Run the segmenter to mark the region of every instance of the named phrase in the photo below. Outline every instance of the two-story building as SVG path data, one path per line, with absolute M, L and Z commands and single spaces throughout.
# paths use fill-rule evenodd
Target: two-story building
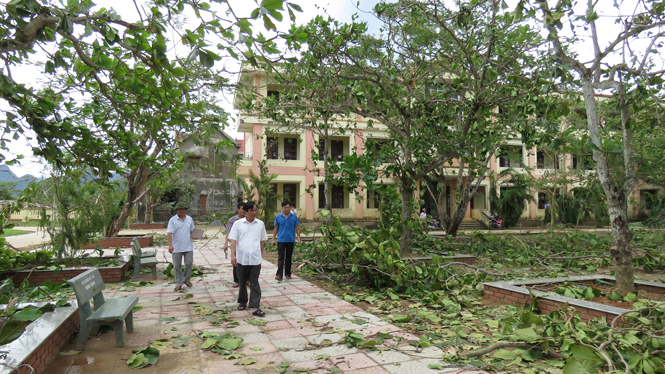
M 313 161 L 312 154 L 318 154 L 320 138 L 316 133 L 306 129 L 287 129 L 256 113 L 249 113 L 241 110 L 238 129 L 243 143 L 243 157 L 239 165 L 238 174 L 239 178 L 248 178 L 250 170 L 258 176 L 259 170 L 258 163 L 265 159 L 269 172 L 278 175 L 274 180 L 273 190 L 276 194 L 285 196 L 297 207 L 301 221 L 312 221 L 320 218 L 317 212 L 325 207 L 322 171 L 322 161 Z M 594 173 L 588 158 L 574 155 L 551 155 L 536 148 L 528 148 L 517 138 L 502 144 L 500 155 L 491 158 L 489 168 L 497 174 L 509 167 L 525 174 L 530 169 L 535 179 L 544 178 L 558 170 L 583 170 Z M 387 128 L 376 121 L 369 127 L 366 119 L 358 116 L 353 118 L 337 118 L 337 126 L 327 144 L 328 156 L 334 161 L 352 153 L 362 154 L 366 142 L 370 139 L 388 139 Z M 378 217 L 377 203 L 373 196 L 361 193 L 362 199 L 358 200 L 353 192 L 347 190 L 341 185 L 331 185 L 329 197 L 334 214 L 346 220 L 358 221 L 373 220 Z M 240 80 L 254 89 L 258 97 L 279 96 L 279 87 L 275 85 L 265 71 L 250 69 L 242 72 Z M 489 197 L 490 181 L 487 177 L 481 184 L 476 195 L 470 200 L 464 220 L 481 221 L 482 212 L 489 213 Z M 543 190 L 534 190 L 534 201 L 527 203 L 521 218 L 528 220 L 538 220 L 544 216 L 549 197 Z M 634 192 L 633 201 L 647 203 L 653 200 L 652 195 L 662 193 L 660 187 L 640 184 Z M 416 192 L 416 198 L 423 198 L 428 212 L 436 212 L 436 206 L 423 181 Z M 445 197 L 448 214 L 454 209 L 455 189 L 448 186 Z M 457 181 L 457 166 L 454 162 L 445 172 L 454 188 Z M 380 178 L 376 183 L 385 184 L 396 184 L 394 178 Z M 629 211 L 634 218 L 638 215 L 638 204 L 630 204 Z M 240 108 L 238 100 L 244 99 L 236 94 L 235 108 Z M 571 184 L 562 188 L 568 191 L 576 185 Z M 279 200 L 274 203 L 279 206 Z

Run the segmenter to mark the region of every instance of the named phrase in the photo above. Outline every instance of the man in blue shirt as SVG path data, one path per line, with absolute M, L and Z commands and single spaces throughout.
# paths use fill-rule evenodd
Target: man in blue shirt
M 298 245 L 301 241 L 299 227 L 299 221 L 296 215 L 291 213 L 291 208 L 289 200 L 283 200 L 282 205 L 283 213 L 278 214 L 274 223 L 275 228 L 273 234 L 272 244 L 277 243 L 278 255 L 278 267 L 275 279 L 281 282 L 284 274 L 287 279 L 291 279 L 291 273 L 292 257 L 295 239 L 297 234 Z

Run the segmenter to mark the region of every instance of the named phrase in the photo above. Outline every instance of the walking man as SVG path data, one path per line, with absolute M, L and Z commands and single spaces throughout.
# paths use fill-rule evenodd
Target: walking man
M 237 214 L 230 218 L 229 219 L 226 226 L 225 225 L 225 230 L 227 234 L 224 245 L 224 250 L 226 254 L 229 248 L 228 242 L 229 244 L 229 235 L 233 226 L 235 222 L 245 217 L 245 211 L 243 210 L 244 202 L 239 202 L 237 205 Z M 232 287 L 236 288 L 239 287 L 239 282 L 237 274 L 237 267 L 233 265 L 233 280 L 234 284 Z
M 178 202 L 175 207 L 177 214 L 169 220 L 167 228 L 167 238 L 169 247 L 169 251 L 172 255 L 176 287 L 174 289 L 176 292 L 182 289 L 183 284 L 192 287 L 192 283 L 190 281 L 190 277 L 193 264 L 193 251 L 192 232 L 195 228 L 193 220 L 190 216 L 186 215 L 187 205 L 182 202 Z M 184 274 L 182 271 L 182 260 L 184 257 L 185 269 Z
M 231 262 L 237 269 L 239 284 L 244 285 L 239 290 L 238 301 L 239 305 L 238 310 L 244 310 L 248 307 L 257 309 L 251 314 L 261 317 L 266 315 L 260 308 L 261 290 L 259 283 L 259 278 L 264 248 L 264 243 L 267 239 L 267 235 L 264 223 L 256 217 L 258 209 L 252 200 L 244 204 L 245 217 L 234 223 L 228 236 L 231 241 Z M 248 280 L 250 286 L 249 305 L 247 305 L 248 300 L 247 289 L 245 285 Z
M 296 215 L 291 212 L 290 202 L 286 200 L 281 203 L 283 212 L 277 215 L 275 219 L 272 243 L 274 246 L 277 241 L 278 257 L 278 267 L 275 279 L 281 282 L 284 274 L 287 279 L 291 279 L 292 254 L 297 233 L 297 240 L 299 245 L 301 242 L 299 227 L 299 221 Z

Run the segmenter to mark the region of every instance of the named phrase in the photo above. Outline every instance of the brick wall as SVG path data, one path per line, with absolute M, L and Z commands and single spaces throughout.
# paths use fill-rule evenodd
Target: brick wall
M 484 299 L 507 304 L 511 304 L 518 303 L 522 304 L 527 303 L 531 303 L 531 296 L 527 292 L 526 294 L 511 290 L 492 286 L 492 285 L 484 284 Z M 618 315 L 581 306 L 571 305 L 579 314 L 582 321 L 587 322 L 592 319 L 598 317 L 606 318 L 609 323 L 611 320 Z M 538 298 L 537 307 L 540 308 L 542 314 L 547 314 L 560 308 L 564 303 L 559 302 L 542 298 Z
M 165 224 L 163 223 L 145 223 L 141 224 L 131 224 L 129 225 L 129 229 L 161 229 L 165 228 Z
M 95 249 L 97 245 L 101 245 L 103 249 L 104 248 L 129 248 L 134 237 L 103 237 L 98 241 L 94 243 L 89 243 L 84 249 Z M 143 247 L 149 247 L 152 242 L 152 236 L 151 235 L 145 236 L 138 237 L 139 244 Z
M 63 283 L 89 269 L 87 266 L 80 268 L 70 268 L 56 272 L 52 270 L 29 270 L 14 272 L 4 272 L 0 274 L 0 280 L 12 278 L 14 284 L 17 285 L 27 278 L 31 285 L 35 286 L 47 281 L 51 281 L 55 284 Z M 129 266 L 129 261 L 118 267 L 113 267 L 99 268 L 102 278 L 104 282 L 120 282 L 123 275 Z
M 61 347 L 64 346 L 80 326 L 80 318 L 78 309 L 45 340 L 38 347 L 30 356 L 23 361 L 23 364 L 32 366 L 34 373 L 28 366 L 24 366 L 13 372 L 16 374 L 35 374 L 42 373 L 55 356 L 59 354 Z

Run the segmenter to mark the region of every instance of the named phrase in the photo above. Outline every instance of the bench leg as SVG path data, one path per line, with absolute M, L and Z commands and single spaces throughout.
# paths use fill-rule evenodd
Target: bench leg
M 152 270 L 152 278 L 153 280 L 157 279 L 157 275 L 156 266 L 157 265 L 153 266 L 151 270 Z
M 126 330 L 128 333 L 132 333 L 134 329 L 133 322 L 133 312 L 130 312 L 125 319 Z
M 117 347 L 124 347 L 125 341 L 125 339 L 124 324 L 122 320 L 118 321 L 115 321 L 110 323 L 115 332 L 116 344 Z
M 86 321 L 81 321 L 79 332 L 75 345 L 75 349 L 78 351 L 82 351 L 90 333 L 91 327 L 91 323 Z
M 140 261 L 135 258 L 134 259 L 134 272 L 132 280 L 133 279 L 137 279 L 138 276 L 141 268 Z

